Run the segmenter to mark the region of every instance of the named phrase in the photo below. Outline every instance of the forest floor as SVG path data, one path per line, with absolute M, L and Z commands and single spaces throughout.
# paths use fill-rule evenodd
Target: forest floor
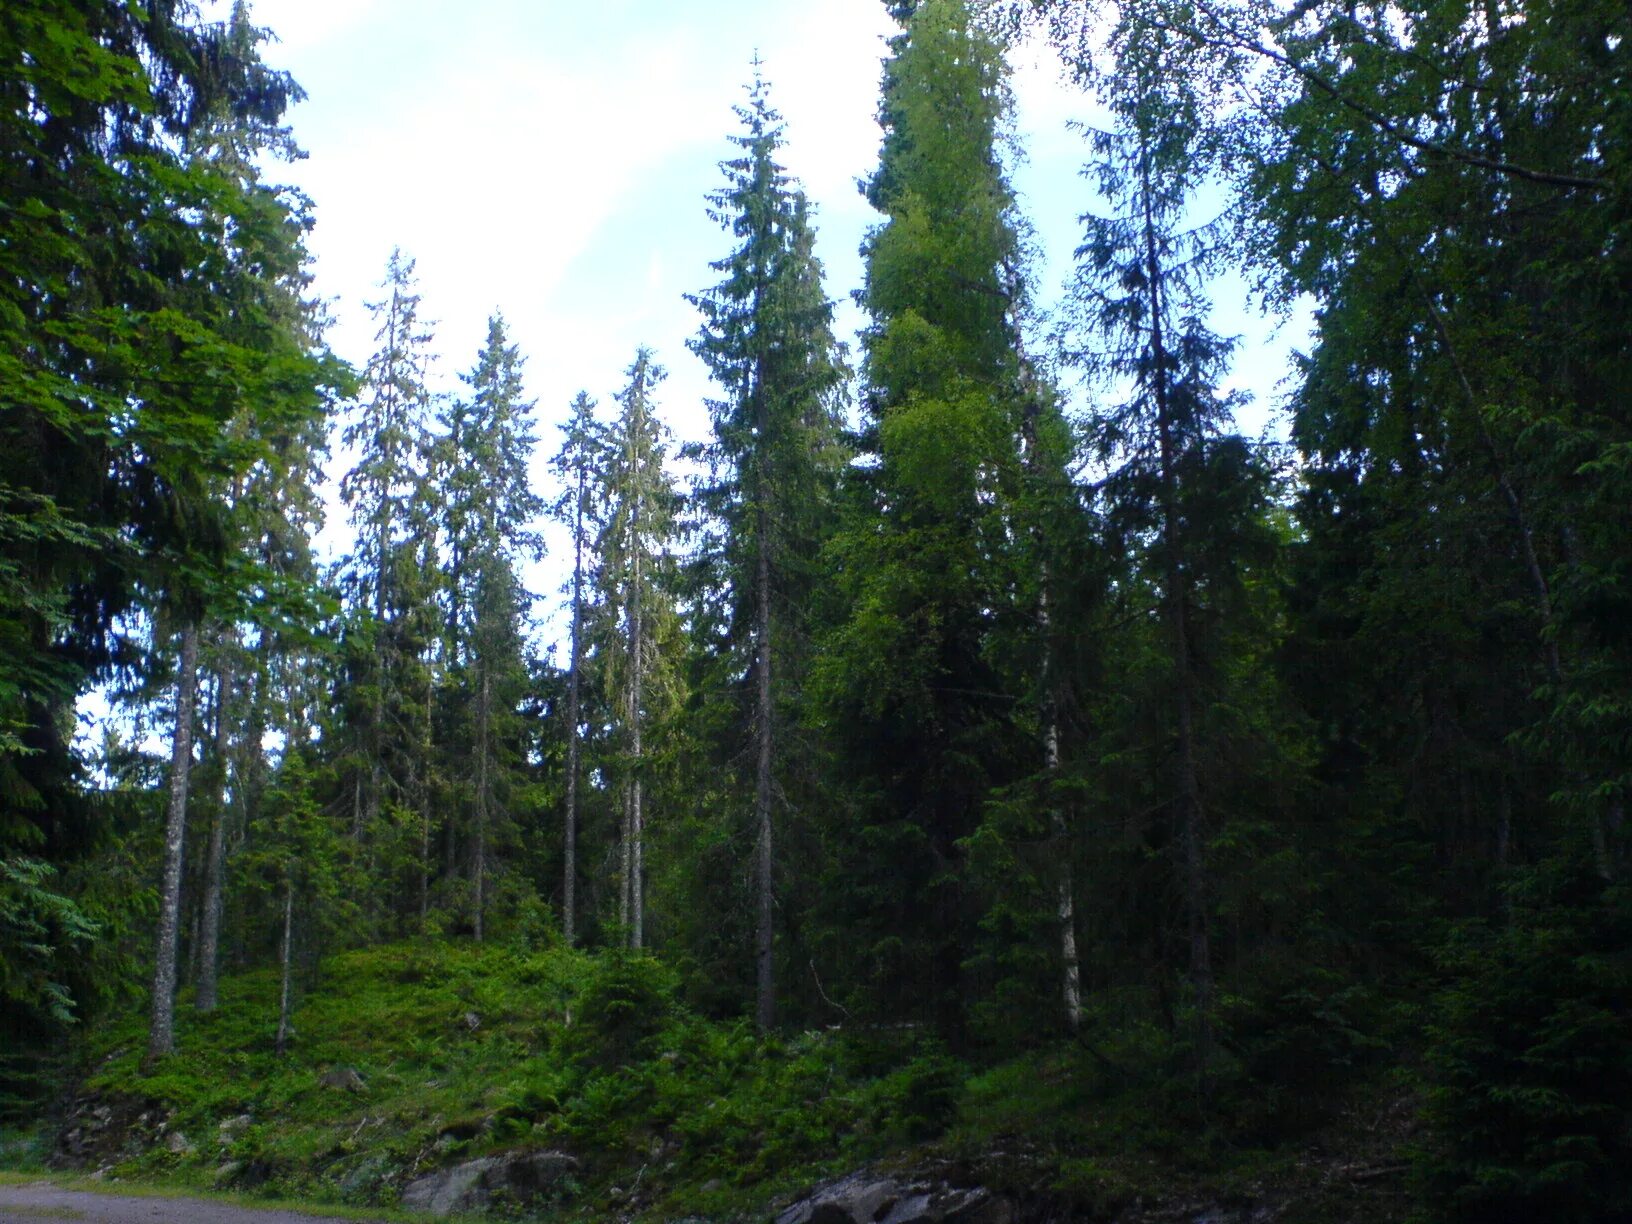
M 1276 1136 L 1247 1099 L 1225 1103 L 1229 1125 L 1184 1119 L 1186 1091 L 1151 1077 L 1119 1085 L 1106 1079 L 1104 1055 L 1132 1070 L 1147 1032 L 1089 1054 L 1072 1043 L 1053 1043 L 980 1065 L 955 1058 L 917 1029 L 820 1030 L 765 1040 L 745 1022 L 708 1021 L 682 1006 L 671 973 L 648 958 L 405 943 L 328 957 L 294 1015 L 295 1043 L 281 1056 L 274 1048 L 278 980 L 271 970 L 227 976 L 215 1013 L 178 1007 L 178 1054 L 143 1070 L 144 1018 L 138 1008 L 90 1034 L 83 1079 L 50 1120 L 0 1143 L 0 1167 L 74 1169 L 99 1177 L 98 1189 L 157 1186 L 176 1194 L 221 1192 L 401 1218 L 400 1208 L 483 1209 L 510 1217 L 586 1220 L 758 1219 L 828 1179 L 866 1167 L 953 1185 L 984 1185 L 1018 1205 L 1016 1220 L 1187 1221 L 1274 1220 L 1281 1224 L 1377 1224 L 1405 1218 L 1403 1150 L 1409 1145 L 1410 1102 L 1384 1079 L 1303 1095 Z

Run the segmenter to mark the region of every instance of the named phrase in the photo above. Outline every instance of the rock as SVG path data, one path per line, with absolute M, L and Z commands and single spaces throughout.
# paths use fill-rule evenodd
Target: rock
M 243 1162 L 234 1160 L 226 1162 L 217 1168 L 212 1176 L 213 1184 L 218 1187 L 229 1185 L 241 1174 L 245 1166 Z
M 383 1154 L 376 1154 L 363 1159 L 340 1180 L 339 1187 L 343 1194 L 349 1197 L 355 1197 L 374 1190 L 386 1177 L 392 1168 L 390 1158 Z
M 194 1150 L 194 1146 L 183 1132 L 176 1130 L 170 1132 L 165 1139 L 166 1150 L 173 1154 L 180 1155 L 191 1154 Z
M 981 1187 L 957 1187 L 936 1179 L 909 1179 L 863 1171 L 824 1185 L 777 1215 L 775 1224 L 1012 1224 L 1015 1212 L 1010 1201 Z
M 481 1020 L 478 1014 L 473 1011 L 467 1011 L 463 1017 L 463 1022 L 467 1030 L 474 1032 L 481 1026 Z
M 320 1084 L 325 1087 L 361 1094 L 367 1091 L 366 1083 L 357 1071 L 350 1067 L 335 1067 L 324 1073 L 320 1078 Z
M 554 1187 L 579 1165 L 573 1157 L 555 1151 L 515 1153 L 473 1160 L 414 1179 L 401 1192 L 401 1205 L 410 1210 L 424 1211 L 439 1216 L 485 1208 L 497 1194 L 514 1203 L 525 1203 Z
M 223 1146 L 230 1145 L 243 1135 L 254 1122 L 253 1115 L 245 1113 L 219 1122 L 217 1128 L 219 1141 Z

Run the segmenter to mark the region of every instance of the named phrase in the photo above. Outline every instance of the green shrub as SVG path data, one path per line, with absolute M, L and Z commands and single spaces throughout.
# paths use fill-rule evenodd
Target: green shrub
M 616 949 L 597 960 L 575 1006 L 574 1022 L 567 1032 L 565 1045 L 574 1058 L 597 1068 L 611 1067 L 653 1054 L 653 1044 L 674 1012 L 677 983 L 672 971 L 650 956 Z
M 1511 914 L 1503 925 L 1468 924 L 1455 931 L 1441 957 L 1449 979 L 1432 1005 L 1424 1081 L 1428 1140 L 1418 1159 L 1418 1176 L 1434 1218 L 1463 1224 L 1608 1224 L 1632 1220 L 1632 899 L 1624 888 L 1604 894 L 1588 879 L 1537 875 L 1517 894 Z

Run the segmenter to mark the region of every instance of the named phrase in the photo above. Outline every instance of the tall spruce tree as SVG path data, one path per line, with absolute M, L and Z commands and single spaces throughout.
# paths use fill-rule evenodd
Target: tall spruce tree
M 744 131 L 733 138 L 743 155 L 720 164 L 728 184 L 710 196 L 711 214 L 739 243 L 730 255 L 711 266 L 725 278 L 707 292 L 690 298 L 705 318 L 701 334 L 692 345 L 728 398 L 710 402 L 715 439 L 700 451 L 710 471 L 693 498 L 709 523 L 700 552 L 710 585 L 727 600 L 725 641 L 718 642 L 726 675 L 746 678 L 744 730 L 753 743 L 753 822 L 755 845 L 755 1016 L 761 1029 L 771 1029 L 776 1019 L 775 952 L 776 898 L 773 805 L 778 771 L 776 725 L 787 705 L 780 678 L 795 661 L 789 646 L 807 633 L 809 582 L 833 506 L 840 461 L 838 397 L 846 373 L 832 330 L 832 306 L 823 293 L 806 201 L 777 160 L 785 133 L 757 65 L 747 105 L 736 109 Z
M 604 611 L 602 626 L 608 638 L 604 678 L 621 727 L 623 825 L 619 842 L 619 923 L 630 947 L 643 947 L 645 939 L 645 824 L 650 814 L 644 806 L 647 762 L 646 729 L 652 709 L 662 709 L 676 683 L 658 646 L 673 615 L 670 592 L 672 559 L 669 553 L 677 499 L 664 467 L 667 430 L 655 413 L 654 390 L 667 374 L 643 346 L 626 372 L 628 381 L 618 396 L 619 414 L 610 431 L 611 450 L 603 473 L 605 510 L 598 546 L 599 565 L 596 577 Z
M 933 1016 L 956 1039 L 963 1035 L 968 994 L 964 974 L 977 914 L 964 875 L 963 846 L 993 789 L 1014 782 L 1030 759 L 1031 746 L 1016 715 L 1020 692 L 1004 677 L 994 650 L 1003 630 L 1032 614 L 1016 601 L 1015 500 L 1023 465 L 1020 442 L 1024 412 L 1016 326 L 1026 292 L 1018 214 L 997 153 L 1008 101 L 1002 52 L 959 0 L 932 0 L 913 8 L 885 66 L 880 117 L 885 133 L 879 166 L 865 186 L 868 199 L 887 219 L 865 241 L 866 283 L 859 299 L 873 319 L 865 335 L 863 461 L 854 474 L 857 516 L 832 546 L 849 616 L 829 637 L 819 672 L 828 724 L 857 785 L 860 828 L 833 830 L 849 912 L 832 918 L 832 954 L 878 1009 Z
M 586 613 L 586 564 L 594 559 L 585 555 L 594 545 L 598 508 L 599 476 L 607 457 L 608 435 L 594 415 L 595 402 L 583 391 L 574 398 L 569 419 L 561 427 L 564 438 L 551 463 L 564 488 L 551 508 L 555 517 L 569 528 L 572 537 L 573 569 L 569 587 L 570 617 L 566 720 L 567 746 L 563 825 L 562 933 L 569 946 L 576 942 L 578 933 L 578 892 L 582 733 L 582 706 Z
M 528 465 L 534 442 L 529 414 L 533 404 L 523 398 L 520 349 L 509 343 L 501 315 L 489 319 L 487 338 L 473 370 L 464 377 L 470 393 L 455 400 L 447 413 L 445 443 L 450 457 L 443 489 L 446 545 L 450 561 L 448 661 L 459 670 L 472 750 L 466 784 L 472 799 L 470 920 L 476 940 L 483 940 L 491 837 L 501 820 L 500 797 L 509 789 L 498 775 L 503 765 L 500 731 L 513 725 L 525 663 L 521 656 L 522 589 L 515 571 L 519 563 L 540 557 L 543 545 L 535 524 L 544 502 L 530 489 Z
M 424 382 L 430 360 L 430 332 L 419 322 L 413 260 L 393 249 L 382 285 L 387 294 L 369 307 L 377 323 L 376 348 L 365 369 L 357 410 L 342 432 L 342 443 L 356 452 L 356 460 L 339 484 L 356 532 L 355 545 L 342 570 L 350 614 L 350 658 L 354 673 L 349 759 L 353 838 L 360 843 L 376 833 L 387 792 L 400 795 L 405 781 L 404 763 L 391 741 L 396 704 L 409 660 L 403 656 L 403 586 L 420 560 L 409 542 L 415 511 L 425 506 L 430 398 Z
M 1112 211 L 1088 214 L 1073 287 L 1080 347 L 1073 354 L 1100 383 L 1092 427 L 1094 447 L 1106 473 L 1100 487 L 1108 529 L 1132 568 L 1121 598 L 1152 602 L 1161 637 L 1145 644 L 1160 663 L 1170 715 L 1150 759 L 1158 771 L 1151 788 L 1168 825 L 1158 836 L 1168 849 L 1182 907 L 1196 1067 L 1204 1083 L 1211 1073 L 1216 1025 L 1215 915 L 1223 892 L 1210 848 L 1213 842 L 1241 844 L 1252 821 L 1276 810 L 1274 802 L 1242 803 L 1244 762 L 1227 746 L 1249 737 L 1257 742 L 1257 763 L 1274 768 L 1283 798 L 1301 789 L 1297 756 L 1277 708 L 1285 701 L 1272 684 L 1248 684 L 1240 653 L 1273 639 L 1272 612 L 1255 622 L 1279 545 L 1271 516 L 1272 475 L 1258 449 L 1233 431 L 1233 398 L 1221 389 L 1234 343 L 1208 329 L 1206 281 L 1218 264 L 1222 226 L 1189 220 L 1197 190 L 1216 163 L 1217 145 L 1191 82 L 1177 74 L 1179 40 L 1164 26 L 1126 17 L 1110 35 L 1116 70 L 1103 84 L 1114 128 L 1093 133 L 1092 178 Z

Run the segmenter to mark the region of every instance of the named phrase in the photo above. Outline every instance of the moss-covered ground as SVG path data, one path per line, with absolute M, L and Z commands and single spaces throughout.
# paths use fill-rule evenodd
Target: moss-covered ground
M 1164 1121 L 1184 1114 L 1143 1084 L 1117 1084 L 1097 1052 L 1053 1044 L 977 1067 L 955 1060 L 917 1029 L 831 1030 L 763 1040 L 746 1023 L 707 1021 L 677 1003 L 674 980 L 656 960 L 622 955 L 404 943 L 333 955 L 304 986 L 288 1051 L 276 1053 L 278 975 L 269 969 L 226 977 L 217 1011 L 200 1016 L 182 996 L 176 1054 L 144 1069 L 145 1016 L 135 1012 L 92 1033 L 76 1108 L 111 1110 L 116 1120 L 91 1142 L 100 1179 L 390 1210 L 411 1177 L 461 1160 L 518 1149 L 560 1149 L 580 1162 L 550 1200 L 526 1208 L 532 1215 L 584 1218 L 750 1217 L 818 1180 L 871 1161 L 936 1162 L 1032 1201 L 1047 1200 L 1084 1218 L 1107 1218 L 1154 1199 L 1253 1200 L 1303 1194 L 1310 1202 L 1284 1219 L 1384 1219 L 1374 1183 L 1351 1188 L 1310 1145 L 1243 1141 L 1239 1129 Z M 0 1163 L 24 1168 L 44 1160 L 50 1138 L 41 1130 L 8 1140 Z M 1388 1101 L 1358 1098 L 1336 1144 L 1352 1146 Z M 1391 1134 L 1371 1152 L 1342 1155 L 1364 1182 L 1390 1161 Z

